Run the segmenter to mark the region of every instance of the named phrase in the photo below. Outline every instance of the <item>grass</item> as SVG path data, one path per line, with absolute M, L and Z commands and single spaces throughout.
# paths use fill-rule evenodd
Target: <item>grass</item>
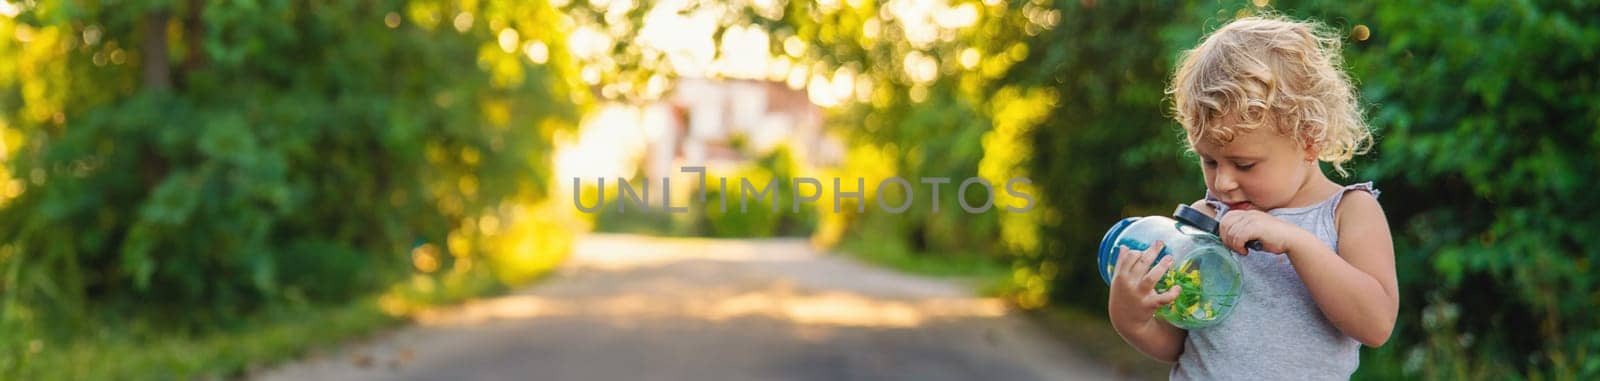
M 308 347 L 334 344 L 343 339 L 360 336 L 399 322 L 401 318 L 383 313 L 374 297 L 344 305 L 290 307 L 244 321 L 235 328 L 210 330 L 196 334 L 171 333 L 149 328 L 147 324 L 137 323 L 97 326 L 92 332 L 51 341 L 36 338 L 25 345 L 25 352 L 13 355 L 15 368 L 7 370 L 6 378 L 41 380 L 57 379 L 68 380 L 99 379 L 137 380 L 146 379 L 215 379 L 237 377 L 261 365 L 295 357 Z
M 851 257 L 874 265 L 888 268 L 907 273 L 944 278 L 960 278 L 974 282 L 981 294 L 991 296 L 998 295 L 1008 281 L 1011 274 L 1009 265 L 994 258 L 974 253 L 946 253 L 942 254 L 918 253 L 897 240 L 882 240 L 853 237 L 842 242 L 838 251 Z
M 179 332 L 136 318 L 125 321 L 86 324 L 92 327 L 66 335 L 38 334 L 31 337 L 56 337 L 16 342 L 15 337 L 0 339 L 0 358 L 0 379 L 61 380 L 231 379 L 248 375 L 274 364 L 299 358 L 315 348 L 331 346 L 406 323 L 413 312 L 434 306 L 451 304 L 505 290 L 488 271 L 465 272 L 460 276 L 419 277 L 392 286 L 388 291 L 359 298 L 347 303 L 319 305 L 277 306 L 219 328 L 202 329 L 197 332 Z M 60 330 L 46 322 L 29 327 L 36 333 Z M 7 327 L 8 335 L 18 333 L 12 327 Z
M 692 223 L 693 216 L 689 213 L 681 213 L 677 214 L 647 211 L 633 211 L 625 214 L 616 212 L 615 208 L 608 207 L 596 213 L 594 230 L 598 232 L 633 234 L 657 236 L 694 236 L 696 232 Z
M 414 261 L 415 271 L 385 288 L 337 302 L 280 301 L 244 316 L 188 325 L 171 324 L 172 316 L 109 316 L 110 312 L 90 311 L 77 318 L 47 314 L 21 316 L 0 306 L 0 321 L 0 380 L 111 380 L 232 379 L 250 375 L 269 366 L 301 357 L 317 348 L 331 346 L 409 322 L 416 313 L 506 291 L 508 286 L 535 282 L 549 275 L 570 253 L 574 237 L 588 229 L 590 222 L 584 216 L 574 215 L 556 202 L 516 206 L 531 217 L 508 221 L 497 234 L 480 237 L 484 256 L 468 264 L 444 269 Z M 413 258 L 431 251 L 428 244 L 413 250 Z

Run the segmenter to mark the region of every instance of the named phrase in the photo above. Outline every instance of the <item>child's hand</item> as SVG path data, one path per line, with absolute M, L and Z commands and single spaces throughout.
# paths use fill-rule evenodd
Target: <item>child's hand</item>
M 1173 302 L 1180 292 L 1180 287 L 1174 286 L 1165 292 L 1158 294 L 1155 290 L 1156 282 L 1172 267 L 1173 258 L 1169 255 L 1152 268 L 1151 263 L 1164 247 L 1164 242 L 1157 241 L 1145 251 L 1133 251 L 1124 246 L 1120 247 L 1115 271 L 1111 282 L 1108 311 L 1112 322 L 1123 327 L 1137 327 L 1150 323 L 1157 308 Z
M 1275 254 L 1288 253 L 1292 245 L 1306 238 L 1310 233 L 1303 229 L 1264 212 L 1253 210 L 1243 210 L 1227 212 L 1219 222 L 1219 236 L 1227 248 L 1242 255 L 1248 255 L 1247 243 L 1258 240 L 1260 244 L 1259 250 Z

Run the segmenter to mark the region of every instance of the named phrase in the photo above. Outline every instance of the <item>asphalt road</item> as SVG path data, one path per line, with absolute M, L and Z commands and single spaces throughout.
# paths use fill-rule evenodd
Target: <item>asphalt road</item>
M 305 359 L 260 373 L 256 378 L 268 380 L 1016 380 L 1114 379 L 1120 377 L 1049 335 L 1032 321 L 1018 316 L 997 300 L 974 296 L 970 286 L 957 281 L 905 275 L 814 250 L 803 240 L 734 240 L 678 239 L 596 234 L 582 238 L 573 255 L 554 276 L 524 290 L 420 315 L 415 324 L 338 348 L 320 350 Z

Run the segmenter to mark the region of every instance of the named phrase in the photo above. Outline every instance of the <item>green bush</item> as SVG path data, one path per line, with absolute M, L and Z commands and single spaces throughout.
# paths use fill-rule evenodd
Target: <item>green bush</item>
M 681 211 L 666 211 L 661 179 L 650 180 L 638 175 L 627 184 L 633 195 L 625 197 L 615 183 L 607 182 L 605 190 L 598 189 L 598 181 L 585 184 L 584 195 L 580 197 L 587 207 L 593 207 L 600 196 L 605 198 L 600 210 L 594 210 L 596 231 L 639 234 L 728 238 L 796 237 L 812 234 L 818 223 L 819 214 L 831 210 L 832 180 L 805 171 L 786 147 L 780 147 L 750 161 L 732 167 L 708 168 L 706 174 L 705 202 L 700 202 L 699 175 L 675 178 L 671 184 L 678 190 L 688 189 L 686 193 L 675 193 L 688 199 L 671 201 L 671 208 L 687 208 Z M 822 189 L 816 189 L 809 183 L 800 184 L 800 191 L 808 196 L 815 192 L 821 192 L 815 201 L 800 201 L 796 213 L 796 192 L 793 180 L 797 177 L 812 178 L 819 180 Z M 751 189 L 744 197 L 744 206 L 741 212 L 741 194 L 744 181 L 749 181 Z M 650 196 L 643 208 L 633 197 L 644 198 L 647 181 Z M 726 179 L 725 189 L 718 179 Z
M 797 165 L 787 148 L 780 148 L 758 159 L 750 166 L 727 174 L 707 173 L 707 200 L 696 213 L 697 226 L 700 236 L 746 238 L 810 235 L 816 224 L 819 201 L 800 202 L 798 214 L 794 211 L 797 194 L 793 178 L 810 176 L 799 173 Z M 833 189 L 831 183 L 826 183 L 814 191 L 811 185 L 799 185 L 801 193 L 821 192 L 825 195 Z M 717 182 L 720 177 L 727 177 L 726 196 L 718 187 Z M 755 194 L 769 185 L 769 181 L 775 179 L 771 190 L 758 199 Z M 752 189 L 748 196 L 741 192 L 744 179 L 751 183 Z M 745 198 L 746 207 L 741 211 L 741 197 Z M 722 209 L 724 196 L 727 201 L 725 213 Z M 829 181 L 818 178 L 819 182 Z
M 584 94 L 573 86 L 555 11 L 544 4 L 462 6 L 433 1 L 225 2 L 126 1 L 113 3 L 27 2 L 18 16 L 0 20 L 0 35 L 31 35 L 28 42 L 0 41 L 0 98 L 9 164 L 3 184 L 14 190 L 0 212 L 0 268 L 5 269 L 3 315 L 5 322 L 59 314 L 116 316 L 129 312 L 169 316 L 178 324 L 236 316 L 284 301 L 342 301 L 410 274 L 412 246 L 431 241 L 451 249 L 471 246 L 445 242 L 507 201 L 543 198 L 551 134 L 572 124 Z M 530 62 L 521 47 L 532 40 L 551 46 L 548 62 Z M 521 32 L 506 50 L 496 42 L 505 27 Z M 452 252 L 450 258 L 479 256 L 474 252 Z
M 1062 216 L 1044 221 L 1038 226 L 1042 239 L 1038 255 L 1021 253 L 1024 269 L 1048 280 L 1052 301 L 1090 309 L 1104 309 L 1107 293 L 1096 269 L 1095 249 L 1108 226 L 1122 217 L 1169 214 L 1175 204 L 1191 202 L 1205 194 L 1196 160 L 1185 155 L 1180 133 L 1167 111 L 1163 90 L 1174 66 L 1177 49 L 1169 42 L 1185 25 L 1195 31 L 1187 36 L 1198 37 L 1199 24 L 1184 25 L 1185 8 L 1166 3 L 1080 5 L 1076 3 L 1063 5 L 1061 26 L 1028 41 L 1039 53 L 1016 65 L 1006 79 L 1020 85 L 1051 87 L 1064 96 L 1029 138 L 1035 153 L 1028 165 L 1040 192 L 1041 213 Z
M 1600 281 L 1589 271 L 1600 258 L 1600 249 L 1582 243 L 1587 233 L 1600 230 L 1600 218 L 1590 211 L 1600 206 L 1600 198 L 1591 189 L 1600 167 L 1600 71 L 1600 5 L 1582 2 L 1444 4 L 1406 1 L 1354 6 L 1340 3 L 1312 4 L 1288 12 L 1327 19 L 1346 30 L 1360 24 L 1370 29 L 1369 40 L 1351 43 L 1347 51 L 1353 74 L 1362 81 L 1365 99 L 1373 104 L 1372 123 L 1380 128 L 1380 144 L 1359 177 L 1377 179 L 1385 188 L 1383 202 L 1395 233 L 1403 305 L 1395 352 L 1405 357 L 1405 372 L 1437 378 L 1568 377 L 1593 378 L 1600 375 L 1600 324 L 1594 307 L 1600 303 Z

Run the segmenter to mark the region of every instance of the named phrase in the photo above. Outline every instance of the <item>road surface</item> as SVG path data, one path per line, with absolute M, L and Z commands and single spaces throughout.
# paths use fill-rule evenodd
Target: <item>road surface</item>
M 805 239 L 717 240 L 594 234 L 581 238 L 571 258 L 551 277 L 525 289 L 420 315 L 415 324 L 338 348 L 328 349 L 256 376 L 265 380 L 1022 380 L 1113 379 L 1122 377 L 1055 339 L 995 299 L 974 296 L 971 286 L 957 281 L 905 275 L 811 249 Z

